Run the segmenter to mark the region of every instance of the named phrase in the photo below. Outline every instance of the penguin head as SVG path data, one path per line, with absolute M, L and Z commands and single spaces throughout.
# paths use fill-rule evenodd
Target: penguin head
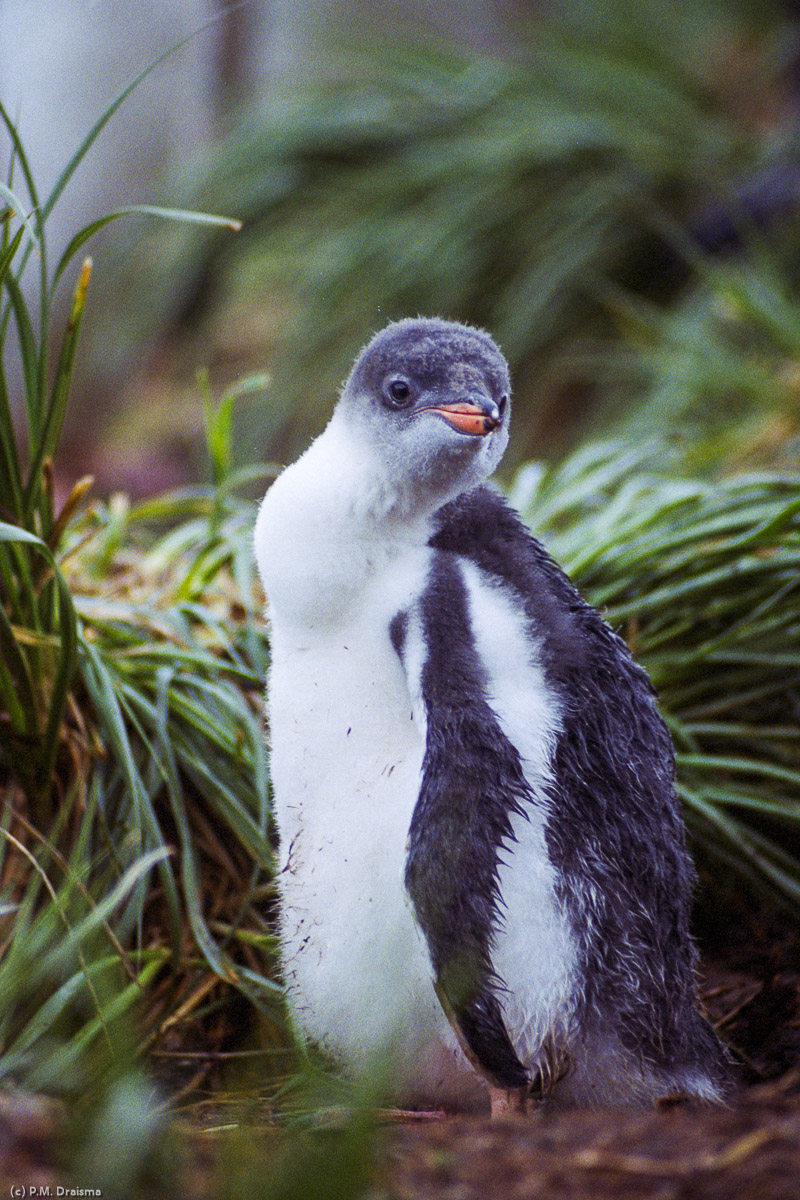
M 508 368 L 503 355 L 489 335 L 478 329 L 442 319 L 403 319 L 382 329 L 362 350 L 343 389 L 334 420 L 345 423 L 350 433 L 356 432 L 392 482 L 430 500 L 437 506 L 482 482 L 495 470 L 507 445 L 510 410 L 510 385 Z

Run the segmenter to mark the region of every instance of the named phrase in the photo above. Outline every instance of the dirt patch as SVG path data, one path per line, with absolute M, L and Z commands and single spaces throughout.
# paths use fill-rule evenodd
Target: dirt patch
M 713 943 L 705 946 L 702 994 L 708 1013 L 739 1064 L 739 1075 L 743 1083 L 767 1082 L 783 1075 L 800 1062 L 800 927 L 781 910 L 747 908 L 741 905 L 731 908 L 724 928 L 715 927 Z
M 391 1132 L 382 1169 L 384 1186 L 392 1200 L 613 1200 L 796 1200 L 800 1195 L 800 1098 L 784 1095 L 776 1088 L 755 1090 L 727 1110 L 677 1108 L 643 1114 L 593 1112 L 540 1114 L 531 1121 L 499 1124 L 482 1121 L 453 1120 L 416 1129 L 401 1128 Z M 797 1078 L 785 1081 L 790 1088 L 797 1084 Z

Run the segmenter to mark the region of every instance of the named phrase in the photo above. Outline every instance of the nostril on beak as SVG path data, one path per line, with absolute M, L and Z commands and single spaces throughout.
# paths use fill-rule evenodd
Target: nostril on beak
M 502 420 L 502 408 L 493 402 L 483 405 L 485 415 L 484 420 L 485 431 L 489 432 L 498 427 Z

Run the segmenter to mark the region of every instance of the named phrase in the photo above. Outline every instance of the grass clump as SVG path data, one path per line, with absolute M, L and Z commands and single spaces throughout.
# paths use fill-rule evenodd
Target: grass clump
M 0 187 L 0 838 L 0 1083 L 88 1096 L 118 1060 L 125 1063 L 177 1025 L 216 1021 L 218 1042 L 227 1031 L 219 1015 L 239 994 L 281 1038 L 280 993 L 269 974 L 270 931 L 267 925 L 273 857 L 268 834 L 268 776 L 261 701 L 267 654 L 249 548 L 251 509 L 236 490 L 254 473 L 233 471 L 229 456 L 235 388 L 214 405 L 206 395 L 212 483 L 133 508 L 121 497 L 89 504 L 90 478 L 79 480 L 61 506 L 55 504 L 54 467 L 92 270 L 89 258 L 78 266 L 66 328 L 57 330 L 56 294 L 92 234 L 108 221 L 133 212 L 237 227 L 225 218 L 148 207 L 111 214 L 77 232 L 52 270 L 47 249 L 46 220 L 72 174 L 135 80 L 99 119 L 46 198 L 40 199 L 17 129 L 1 104 L 0 119 L 12 148 L 8 182 Z M 23 405 L 17 413 L 7 384 L 13 331 L 21 368 Z M 34 300 L 22 275 L 34 265 Z
M 229 1030 L 221 1012 L 238 992 L 281 1037 L 281 992 L 269 977 L 273 937 L 269 922 L 273 852 L 269 837 L 268 774 L 261 700 L 268 655 L 250 551 L 253 505 L 238 498 L 227 482 L 225 487 L 198 487 L 131 507 L 123 497 L 92 505 L 65 529 L 58 566 L 74 612 L 76 665 L 59 730 L 59 748 L 53 776 L 56 818 L 40 828 L 20 782 L 6 781 L 8 864 L 8 905 L 2 916 L 11 939 L 20 928 L 20 911 L 38 912 L 38 901 L 50 894 L 38 943 L 25 935 L 46 972 L 71 955 L 75 984 L 60 993 L 67 1008 L 94 1004 L 92 990 L 79 986 L 82 931 L 65 938 L 57 910 L 83 908 L 80 919 L 97 926 L 95 911 L 104 911 L 103 969 L 115 980 L 138 981 L 126 997 L 142 1019 L 141 1046 L 183 1021 L 190 1041 L 216 1011 L 217 1049 Z M 1 964 L 10 982 L 3 995 L 30 992 L 31 977 L 18 955 Z M 17 1082 L 28 1077 L 0 1033 L 0 1077 L 7 1048 Z M 27 900 L 18 893 L 26 874 L 38 882 L 36 897 Z M 45 1041 L 29 1043 L 32 1064 L 40 1060 Z M 44 1013 L 38 1023 L 40 1040 L 51 1037 Z M 105 1018 L 95 1005 L 94 1032 L 101 1034 Z M 66 1087 L 70 1076 L 57 1070 L 50 1079 Z M 70 903 L 55 900 L 66 886 Z M 44 951 L 50 938 L 53 963 Z

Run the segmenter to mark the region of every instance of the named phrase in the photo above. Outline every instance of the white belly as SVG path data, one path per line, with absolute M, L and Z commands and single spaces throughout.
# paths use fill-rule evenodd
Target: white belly
M 321 636 L 275 626 L 269 696 L 275 811 L 280 837 L 281 942 L 288 996 L 295 1020 L 306 1034 L 354 1072 L 388 1068 L 404 1102 L 471 1104 L 485 1090 L 462 1056 L 434 992 L 428 949 L 413 917 L 403 883 L 408 829 L 419 789 L 426 731 L 408 693 L 402 668 L 388 638 L 388 620 L 377 629 L 356 620 Z

